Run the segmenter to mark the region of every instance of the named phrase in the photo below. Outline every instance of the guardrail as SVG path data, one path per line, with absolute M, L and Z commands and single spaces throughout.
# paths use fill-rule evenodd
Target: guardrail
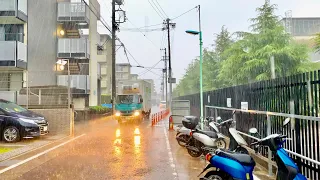
M 219 115 L 229 119 L 233 111 L 237 111 L 233 118 L 236 120 L 236 128 L 239 133 L 249 138 L 248 142 L 253 139 L 257 140 L 258 138 L 251 136 L 247 133 L 249 128 L 256 127 L 261 135 L 264 137 L 271 134 L 279 132 L 282 128 L 282 123 L 283 117 L 287 117 L 291 118 L 291 127 L 286 127 L 283 131 L 288 137 L 293 139 L 293 140 L 284 144 L 284 148 L 296 162 L 303 174 L 310 179 L 319 179 L 320 155 L 320 139 L 319 135 L 320 127 L 320 118 L 318 117 L 306 116 L 291 114 L 273 112 L 253 110 L 248 110 L 211 106 L 205 106 L 205 117 L 214 115 L 215 119 Z M 272 175 L 272 165 L 271 161 L 272 157 L 271 151 L 263 148 L 261 154 L 268 157 L 268 167 L 269 175 Z M 229 116 L 228 118 L 226 115 L 226 111 Z

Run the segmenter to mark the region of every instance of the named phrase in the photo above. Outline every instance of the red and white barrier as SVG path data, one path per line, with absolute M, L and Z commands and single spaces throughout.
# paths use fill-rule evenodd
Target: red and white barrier
M 156 125 L 158 122 L 164 119 L 168 116 L 170 111 L 168 110 L 170 109 L 166 109 L 166 110 L 161 111 L 157 113 L 151 115 L 152 126 Z

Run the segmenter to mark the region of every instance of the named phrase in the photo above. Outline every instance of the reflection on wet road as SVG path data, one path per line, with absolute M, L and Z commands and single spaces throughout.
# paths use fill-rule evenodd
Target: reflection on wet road
M 76 129 L 77 135 L 85 133 L 86 135 L 78 139 L 67 144 L 4 173 L 0 175 L 0 179 L 30 179 L 34 180 L 53 179 L 124 179 L 128 178 L 132 179 L 175 179 L 174 172 L 168 160 L 168 151 L 166 147 L 166 140 L 163 127 L 157 127 L 151 128 L 150 121 L 146 120 L 140 124 L 124 124 L 120 125 L 114 120 L 110 118 L 100 120 L 91 122 Z

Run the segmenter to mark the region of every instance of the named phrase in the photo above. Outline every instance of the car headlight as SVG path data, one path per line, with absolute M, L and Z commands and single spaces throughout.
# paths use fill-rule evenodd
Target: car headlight
M 115 115 L 116 116 L 120 116 L 122 114 L 120 112 L 116 112 Z
M 33 124 L 37 124 L 34 120 L 30 119 L 23 118 L 19 118 L 19 120 L 20 120 L 27 123 Z
M 139 116 L 140 114 L 140 112 L 139 111 L 135 111 L 134 114 L 134 116 Z

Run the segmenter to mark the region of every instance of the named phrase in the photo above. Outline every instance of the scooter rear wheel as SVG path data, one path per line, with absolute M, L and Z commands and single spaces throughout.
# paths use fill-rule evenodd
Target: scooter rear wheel
M 206 178 L 204 179 L 211 180 L 232 180 L 234 179 L 227 174 L 221 171 L 211 171 L 209 172 L 204 176 Z
M 235 151 L 235 152 L 243 154 L 249 154 L 248 150 L 246 148 L 242 147 L 237 147 Z

